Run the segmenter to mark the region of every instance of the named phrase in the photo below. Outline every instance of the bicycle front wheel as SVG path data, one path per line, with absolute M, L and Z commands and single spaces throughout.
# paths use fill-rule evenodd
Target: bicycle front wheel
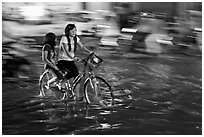
M 84 89 L 85 98 L 88 104 L 99 104 L 103 106 L 111 106 L 113 102 L 113 96 L 112 92 L 111 87 L 106 80 L 105 80 L 102 78 L 97 76 L 91 79 L 87 79 L 85 82 Z

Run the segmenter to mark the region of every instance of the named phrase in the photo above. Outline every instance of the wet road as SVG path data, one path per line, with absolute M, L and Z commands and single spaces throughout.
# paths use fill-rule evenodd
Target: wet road
M 110 108 L 103 108 L 99 106 L 87 105 L 82 103 L 78 104 L 70 104 L 58 101 L 54 101 L 48 98 L 43 98 L 39 97 L 38 79 L 42 71 L 42 63 L 40 60 L 40 52 L 35 53 L 32 57 L 35 68 L 32 79 L 27 80 L 15 79 L 5 80 L 3 77 L 2 94 L 2 134 L 7 135 L 17 135 L 21 134 L 32 135 L 49 135 L 76 134 L 91 134 L 122 135 L 126 134 L 139 135 L 189 135 L 202 135 L 202 61 L 201 57 L 197 57 L 175 54 L 168 54 L 156 56 L 131 52 L 130 47 L 126 45 L 122 45 L 119 47 L 112 48 L 106 47 L 100 47 L 94 48 L 94 51 L 100 55 L 104 59 L 104 63 L 100 66 L 96 72 L 107 80 L 114 89 L 115 101 L 115 105 Z

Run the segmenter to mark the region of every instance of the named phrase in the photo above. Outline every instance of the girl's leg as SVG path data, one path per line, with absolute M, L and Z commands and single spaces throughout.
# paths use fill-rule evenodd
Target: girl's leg
M 58 79 L 54 72 L 52 70 L 50 71 L 53 77 L 53 78 L 48 81 L 47 82 L 47 88 L 49 89 L 51 84 L 57 81 Z
M 64 78 L 60 80 L 61 86 L 59 89 L 61 90 L 61 89 L 65 88 L 66 85 L 65 84 L 68 78 L 68 76 L 67 75 L 69 75 L 69 70 L 66 68 L 70 66 L 66 64 L 68 63 L 67 62 L 69 61 L 61 60 L 59 62 L 58 60 L 57 66 L 59 69 L 65 71 L 67 74 L 66 74 L 66 78 Z M 64 77 L 63 75 L 62 77 Z
M 49 89 L 51 84 L 57 81 L 57 77 L 54 77 L 47 82 L 48 89 Z
M 51 73 L 53 77 L 52 79 L 47 82 L 48 88 L 51 86 L 49 85 L 55 82 L 57 82 L 57 85 L 60 90 L 61 90 L 61 82 L 63 78 L 62 72 L 61 74 L 58 70 L 57 70 L 51 67 L 50 66 Z
M 82 95 L 83 91 L 83 86 L 80 86 L 84 84 L 82 84 L 83 82 L 83 76 L 81 80 L 79 83 L 78 83 L 75 89 L 75 91 L 76 99 L 80 101 L 80 100 L 84 98 L 81 97 L 83 97 L 83 93 Z M 73 61 L 70 66 L 71 66 L 70 69 L 72 73 L 72 75 L 71 76 L 73 80 L 72 81 L 74 81 L 74 79 L 78 76 L 79 72 L 77 67 L 75 63 Z
M 75 96 L 77 100 L 80 98 L 80 83 L 76 85 L 75 90 Z M 73 83 L 74 79 L 73 77 L 71 81 L 72 81 Z

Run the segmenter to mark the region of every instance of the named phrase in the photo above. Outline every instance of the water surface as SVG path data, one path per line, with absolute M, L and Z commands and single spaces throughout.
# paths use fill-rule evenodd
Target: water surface
M 18 79 L 11 79 L 7 80 L 3 77 L 2 94 L 2 134 L 7 135 L 17 135 L 21 134 L 30 135 L 52 135 L 75 134 L 84 134 L 129 135 L 182 135 L 202 135 L 202 61 L 201 57 L 175 54 L 165 54 L 157 56 L 136 53 L 128 51 L 127 46 L 122 46 L 118 48 L 97 48 L 96 52 L 104 59 L 104 63 L 100 66 L 96 72 L 107 80 L 113 88 L 115 97 L 115 104 L 109 108 L 105 108 L 95 105 L 87 105 L 84 103 L 75 104 L 52 99 L 39 97 L 38 77 L 42 72 L 42 63 L 39 57 L 35 57 L 35 64 L 37 69 L 33 78 L 28 80 Z

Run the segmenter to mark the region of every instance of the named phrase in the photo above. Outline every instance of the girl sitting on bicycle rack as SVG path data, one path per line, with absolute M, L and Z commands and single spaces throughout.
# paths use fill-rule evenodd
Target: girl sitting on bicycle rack
M 77 30 L 75 25 L 73 24 L 68 24 L 65 28 L 65 35 L 62 36 L 59 47 L 58 58 L 58 65 L 57 65 L 59 69 L 64 70 L 68 72 L 65 77 L 67 78 L 65 79 L 69 79 L 77 77 L 79 73 L 76 64 L 75 65 L 74 61 L 79 61 L 80 59 L 76 57 L 75 56 L 75 52 L 77 48 L 77 45 L 82 49 L 89 53 L 91 53 L 91 51 L 90 51 L 81 43 L 79 38 L 76 34 Z M 77 90 L 76 96 L 78 99 L 79 95 L 79 90 Z
M 55 53 L 56 39 L 56 35 L 54 33 L 50 32 L 46 34 L 44 38 L 44 42 L 43 46 L 44 45 L 42 49 L 42 59 L 45 63 L 45 69 L 50 69 L 53 76 L 53 78 L 47 82 L 47 87 L 49 90 L 50 84 L 51 84 L 55 82 L 59 82 L 60 83 L 59 81 L 63 78 L 62 74 L 60 73 L 58 68 L 55 63 L 56 62 L 52 59 L 54 59 L 56 54 Z

